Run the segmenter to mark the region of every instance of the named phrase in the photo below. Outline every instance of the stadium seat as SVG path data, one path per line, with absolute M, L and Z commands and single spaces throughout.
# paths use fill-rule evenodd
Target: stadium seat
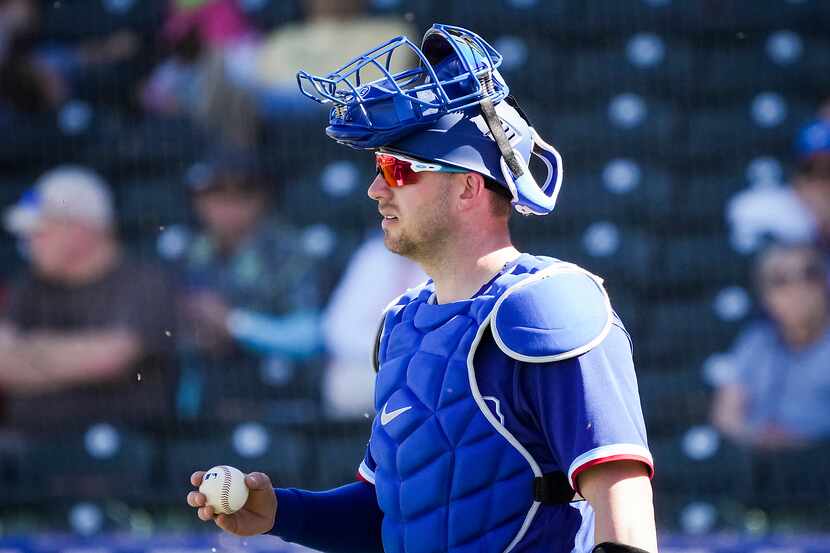
M 352 154 L 347 151 L 345 156 L 330 162 L 321 160 L 318 164 L 317 171 L 296 175 L 288 171 L 274 177 L 278 182 L 278 201 L 280 208 L 290 219 L 292 223 L 301 227 L 319 224 L 328 224 L 341 231 L 362 234 L 368 225 L 371 229 L 380 223 L 376 202 L 367 197 L 367 190 L 375 176 L 373 168 L 373 156 L 369 152 Z
M 83 434 L 63 433 L 59 436 L 29 436 L 29 443 L 19 458 L 20 465 L 16 472 L 21 476 L 16 482 L 26 494 L 28 500 L 88 499 L 113 500 L 146 500 L 152 497 L 154 468 L 159 454 L 158 448 L 152 437 L 106 424 L 92 426 Z
M 613 91 L 601 98 L 592 98 L 591 106 L 570 109 L 562 105 L 556 105 L 556 111 L 529 106 L 528 112 L 538 127 L 546 130 L 546 137 L 559 148 L 565 159 L 572 159 L 582 166 L 601 155 L 603 160 L 619 157 L 645 157 L 653 160 L 676 154 L 676 146 L 679 142 L 680 120 L 675 107 L 664 101 L 623 90 Z
M 671 202 L 673 187 L 669 174 L 661 168 L 640 163 L 633 159 L 610 160 L 604 165 L 596 165 L 583 169 L 566 161 L 562 188 L 552 217 L 564 227 L 575 227 L 597 220 L 616 219 L 633 226 L 648 227 L 672 217 Z
M 558 234 L 542 221 L 533 219 L 528 221 L 515 220 L 513 227 L 514 240 L 520 249 L 540 255 L 545 255 L 576 263 L 621 288 L 636 288 L 647 286 L 650 278 L 650 269 L 655 246 L 653 238 L 640 230 L 621 226 L 609 221 L 598 221 L 579 229 L 579 234 L 562 235 Z
M 687 25 L 686 29 L 693 29 L 699 33 L 732 33 L 736 30 L 745 33 L 784 28 L 798 28 L 820 30 L 818 17 L 819 7 L 824 2 L 798 1 L 766 2 L 754 4 L 750 11 L 742 0 L 719 0 L 714 2 L 705 0 L 695 0 L 688 2 L 672 2 L 672 4 L 688 4 L 697 11 L 692 21 L 683 21 Z
M 209 139 L 186 118 L 161 118 L 147 117 L 137 121 L 121 117 L 107 121 L 107 126 L 99 132 L 96 140 L 85 153 L 89 161 L 109 174 L 123 174 L 130 171 L 138 171 L 141 176 L 179 171 L 183 173 L 193 163 L 202 159 L 208 151 Z
M 690 231 L 710 233 L 714 230 L 725 231 L 725 209 L 728 202 L 733 195 L 745 187 L 745 177 L 743 168 L 732 173 L 708 172 L 706 167 L 701 167 L 699 171 L 678 178 L 679 184 L 675 187 L 673 200 L 670 209 L 672 213 L 671 232 L 680 235 Z
M 505 57 L 500 71 L 511 88 L 511 92 L 517 99 L 522 107 L 533 102 L 546 107 L 553 101 L 560 102 L 566 100 L 563 96 L 567 79 L 570 73 L 568 58 L 570 52 L 566 49 L 551 45 L 551 40 L 540 37 L 529 36 L 519 31 L 510 32 L 501 29 L 493 35 L 491 43 Z
M 609 91 L 631 91 L 674 100 L 687 94 L 692 77 L 692 50 L 687 42 L 650 33 L 625 35 L 611 40 L 601 49 L 576 48 L 571 52 L 562 52 L 564 67 L 557 75 L 564 99 L 577 102 L 586 97 L 607 95 Z
M 698 299 L 692 300 L 676 299 L 645 304 L 647 312 L 644 316 L 646 320 L 646 333 L 640 341 L 640 359 L 650 367 L 673 367 L 679 358 L 685 363 L 699 363 L 712 352 L 721 351 L 729 347 L 742 324 L 741 319 L 726 320 L 719 318 L 715 311 L 715 304 L 719 290 L 706 291 L 702 290 L 697 292 Z
M 710 402 L 710 392 L 703 382 L 699 372 L 696 368 L 682 367 L 651 367 L 644 363 L 640 363 L 638 357 L 638 342 L 634 341 L 635 363 L 641 402 L 650 440 L 657 441 L 677 434 L 687 428 L 691 421 L 707 421 Z
M 321 363 L 320 359 L 311 359 L 301 362 L 296 362 L 276 356 L 257 358 L 246 357 L 241 360 L 227 360 L 222 363 L 215 362 L 209 363 L 200 357 L 192 357 L 182 351 L 182 377 L 177 394 L 179 401 L 187 395 L 190 404 L 186 412 L 179 413 L 182 420 L 214 425 L 236 423 L 247 420 L 257 420 L 271 423 L 306 422 L 314 420 L 319 416 L 319 394 Z
M 464 26 L 489 39 L 491 36 L 506 32 L 540 36 L 556 36 L 566 27 L 565 12 L 567 4 L 566 0 L 463 0 L 451 2 L 434 2 L 433 15 L 439 17 L 438 21 Z
M 91 126 L 69 134 L 60 126 L 61 118 L 60 112 L 49 112 L 41 114 L 14 115 L 0 125 L 0 131 L 6 138 L 0 141 L 0 167 L 7 167 L 16 172 L 26 171 L 39 173 L 43 168 L 61 163 L 84 162 L 87 148 L 96 141 L 94 129 L 97 122 L 94 114 L 90 115 L 91 119 L 87 124 Z
M 728 238 L 722 234 L 703 234 L 676 237 L 661 243 L 658 260 L 653 269 L 652 291 L 660 290 L 677 295 L 692 293 L 704 289 L 747 281 L 749 277 L 749 260 L 732 248 Z
M 137 178 L 124 181 L 113 182 L 116 195 L 120 225 L 128 232 L 136 234 L 146 234 L 156 235 L 169 225 L 187 221 L 189 210 L 187 192 L 181 178 L 173 175 L 173 177 Z
M 772 90 L 792 93 L 803 98 L 822 94 L 822 76 L 830 70 L 828 58 L 828 44 L 826 40 L 812 37 L 802 33 L 796 34 L 791 31 L 786 33 L 765 33 L 751 40 L 733 39 L 729 42 L 698 49 L 694 57 L 695 78 L 688 81 L 689 92 L 702 102 L 717 102 L 729 97 L 749 96 L 760 90 Z
M 622 0 L 609 3 L 581 2 L 568 2 L 561 23 L 566 26 L 561 32 L 570 33 L 574 39 L 592 37 L 600 41 L 606 40 L 609 35 L 622 34 L 645 30 L 661 32 L 687 33 L 693 29 L 698 18 L 699 4 L 704 0 L 688 0 L 681 2 L 674 2 L 639 0 Z
M 321 167 L 325 162 L 349 157 L 349 150 L 328 137 L 325 133 L 328 117 L 328 109 L 316 109 L 312 104 L 312 109 L 301 114 L 281 114 L 279 120 L 270 122 L 263 127 L 262 156 L 264 162 L 279 163 L 274 168 L 292 176 L 318 173 Z M 351 152 L 351 159 L 360 159 L 360 152 Z M 363 156 L 370 155 L 364 152 Z
M 364 457 L 371 430 L 371 422 L 373 417 L 370 413 L 367 418 L 354 421 L 327 421 L 317 427 L 314 433 L 314 457 L 316 465 L 316 472 L 314 485 L 315 489 L 326 489 L 356 480 L 357 468 Z
M 684 445 L 684 437 L 688 437 L 688 433 L 681 433 L 673 437 L 650 440 L 649 446 L 653 454 L 656 468 L 653 484 L 657 498 L 664 493 L 682 494 L 686 498 L 686 502 L 704 498 L 709 501 L 718 503 L 726 498 L 736 499 L 747 495 L 750 471 L 750 460 L 747 452 L 739 449 L 717 435 L 712 436 L 713 440 L 711 454 L 701 459 L 690 458 L 688 451 L 689 447 L 688 442 Z
M 746 159 L 755 156 L 790 152 L 793 137 L 800 126 L 811 117 L 813 106 L 795 97 L 786 97 L 770 92 L 761 92 L 736 104 L 697 109 L 689 115 L 688 146 L 686 152 L 689 158 L 696 160 L 698 166 L 711 162 L 718 163 L 725 159 L 737 157 Z

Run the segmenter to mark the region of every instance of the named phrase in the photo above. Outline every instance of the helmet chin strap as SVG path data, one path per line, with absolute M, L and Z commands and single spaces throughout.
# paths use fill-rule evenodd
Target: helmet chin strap
M 501 155 L 500 164 L 503 175 L 513 198 L 514 209 L 525 215 L 546 215 L 553 210 L 561 187 L 562 175 L 562 159 L 557 150 L 541 138 L 531 126 L 531 135 L 533 142 L 532 154 L 542 159 L 547 168 L 547 177 L 544 185 L 540 187 L 529 170 L 528 163 L 521 154 L 511 146 L 497 114 L 493 103 L 489 98 L 480 103 L 484 118 L 499 148 Z

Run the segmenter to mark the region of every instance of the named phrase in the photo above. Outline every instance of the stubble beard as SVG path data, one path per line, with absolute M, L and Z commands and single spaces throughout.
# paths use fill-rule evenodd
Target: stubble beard
M 394 253 L 410 259 L 422 265 L 431 263 L 444 250 L 444 246 L 449 239 L 450 233 L 449 219 L 439 205 L 430 214 L 423 214 L 418 224 L 407 230 L 399 229 L 394 234 L 388 230 L 384 230 L 384 243 L 387 249 Z

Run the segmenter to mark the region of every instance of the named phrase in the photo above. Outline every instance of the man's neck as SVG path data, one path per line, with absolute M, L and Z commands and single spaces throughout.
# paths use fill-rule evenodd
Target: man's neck
M 506 235 L 494 240 L 479 242 L 469 242 L 447 253 L 435 256 L 434 261 L 421 263 L 425 271 L 432 279 L 435 285 L 437 303 L 445 304 L 470 298 L 485 284 L 501 271 L 508 263 L 516 259 L 521 254 L 510 242 L 509 236 Z

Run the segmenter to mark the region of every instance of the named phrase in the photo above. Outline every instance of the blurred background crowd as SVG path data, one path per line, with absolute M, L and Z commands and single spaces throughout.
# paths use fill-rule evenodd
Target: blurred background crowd
M 513 216 L 514 237 L 520 249 L 573 261 L 604 277 L 613 303 L 633 336 L 641 396 L 656 464 L 656 506 L 660 528 L 678 533 L 830 531 L 830 273 L 830 2 L 806 0 L 720 1 L 622 0 L 599 2 L 555 0 L 0 0 L 0 186 L 6 234 L 0 245 L 0 472 L 6 495 L 0 509 L 0 534 L 55 528 L 90 534 L 114 528 L 143 532 L 196 526 L 183 501 L 191 471 L 222 463 L 268 472 L 278 484 L 321 488 L 353 479 L 372 420 L 372 346 L 381 310 L 393 297 L 426 278 L 417 266 L 384 250 L 375 208 L 364 193 L 373 175 L 372 156 L 337 146 L 323 134 L 326 110 L 298 95 L 295 76 L 300 67 L 318 75 L 396 34 L 417 38 L 434 21 L 461 25 L 480 33 L 504 55 L 502 74 L 537 128 L 559 148 L 565 160 L 565 181 L 557 212 L 544 219 Z

